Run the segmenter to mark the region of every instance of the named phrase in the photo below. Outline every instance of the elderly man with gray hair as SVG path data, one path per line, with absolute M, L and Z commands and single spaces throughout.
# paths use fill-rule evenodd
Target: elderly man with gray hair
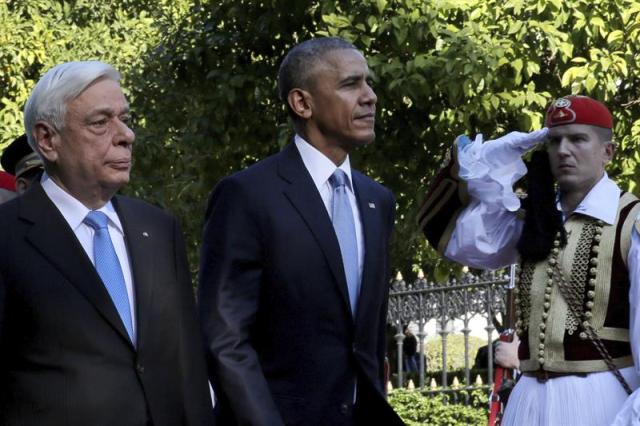
M 135 135 L 130 127 L 129 105 L 121 89 L 117 70 L 106 64 L 92 61 L 63 63 L 49 70 L 35 86 L 25 108 L 25 128 L 30 146 L 41 156 L 46 172 L 24 195 L 0 206 L 0 338 L 0 425 L 152 425 L 156 426 L 209 425 L 213 422 L 205 365 L 182 234 L 174 217 L 144 202 L 115 194 L 129 179 Z

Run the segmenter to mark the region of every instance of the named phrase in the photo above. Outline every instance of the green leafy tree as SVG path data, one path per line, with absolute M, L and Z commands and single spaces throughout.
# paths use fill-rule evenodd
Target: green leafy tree
M 88 0 L 62 1 L 52 0 L 0 1 L 0 80 L 0 121 L 2 128 L 0 135 L 0 146 L 24 132 L 22 110 L 34 84 L 46 70 L 57 64 L 65 61 L 98 59 L 113 65 L 123 73 L 123 85 L 127 88 L 128 76 L 142 71 L 142 60 L 161 39 L 161 33 L 155 22 L 157 16 L 165 13 L 168 7 L 152 9 L 151 2 L 124 0 L 98 3 Z
M 626 189 L 634 190 L 638 175 L 640 124 L 639 76 L 640 4 L 632 0 L 440 0 L 381 0 L 292 2 L 281 0 L 197 0 L 169 1 L 120 0 L 103 4 L 87 1 L 35 0 L 0 4 L 0 118 L 5 142 L 21 131 L 21 108 L 34 81 L 50 66 L 63 60 L 97 58 L 110 62 L 120 69 L 137 117 L 134 179 L 126 191 L 157 203 L 179 214 L 187 235 L 191 262 L 195 268 L 206 197 L 219 179 L 277 151 L 293 137 L 284 106 L 277 100 L 275 79 L 279 62 L 291 45 L 314 36 L 339 35 L 353 42 L 364 52 L 374 73 L 378 105 L 375 143 L 353 154 L 354 165 L 394 190 L 398 201 L 396 236 L 392 249 L 393 267 L 404 272 L 421 267 L 437 279 L 452 269 L 427 246 L 414 221 L 427 183 L 435 175 L 452 140 L 460 133 L 483 133 L 488 139 L 513 130 L 526 131 L 541 127 L 545 109 L 552 99 L 568 93 L 587 94 L 605 101 L 613 111 L 619 152 L 609 172 Z
M 627 188 L 632 190 L 637 176 L 639 115 L 637 93 L 638 4 L 633 1 L 537 1 L 453 0 L 447 1 L 385 0 L 289 2 L 280 0 L 260 1 L 204 1 L 190 11 L 179 32 L 169 34 L 135 87 L 143 96 L 136 96 L 147 125 L 142 129 L 144 160 L 137 159 L 137 181 L 143 190 L 180 213 L 187 227 L 192 249 L 196 250 L 206 195 L 222 176 L 245 167 L 282 147 L 293 136 L 283 107 L 277 99 L 275 78 L 279 61 L 292 45 L 311 36 L 339 35 L 355 43 L 365 53 L 375 77 L 378 102 L 377 139 L 373 145 L 353 154 L 355 165 L 394 190 L 398 200 L 396 236 L 392 251 L 394 268 L 406 271 L 421 266 L 438 277 L 451 268 L 427 247 L 414 219 L 426 186 L 437 171 L 447 149 L 457 134 L 482 132 L 489 138 L 514 130 L 530 130 L 541 127 L 545 108 L 553 98 L 570 93 L 586 93 L 610 104 L 616 120 L 616 136 L 620 152 L 610 172 Z M 157 183 L 169 179 L 170 183 L 160 189 Z

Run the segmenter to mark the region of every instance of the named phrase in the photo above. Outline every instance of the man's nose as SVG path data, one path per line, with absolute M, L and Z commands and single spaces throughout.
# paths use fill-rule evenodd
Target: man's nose
M 114 142 L 117 144 L 123 144 L 130 145 L 134 143 L 135 139 L 135 134 L 126 121 L 117 120 L 118 129 L 116 133 Z
M 377 101 L 377 96 L 374 91 L 372 87 L 367 83 L 365 83 L 364 92 L 362 102 L 365 104 L 369 104 L 374 105 Z
M 569 150 L 569 142 L 567 138 L 563 138 L 559 141 L 558 146 L 558 154 L 561 155 L 565 155 L 563 156 L 569 155 L 570 151 Z

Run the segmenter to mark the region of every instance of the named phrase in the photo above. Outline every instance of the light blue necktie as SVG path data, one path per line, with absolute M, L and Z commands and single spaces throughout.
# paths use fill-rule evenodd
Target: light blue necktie
M 108 219 L 104 213 L 97 211 L 90 211 L 84 219 L 84 223 L 93 228 L 95 231 L 93 240 L 95 267 L 105 286 L 133 343 L 135 344 L 129 300 L 123 273 L 107 227 Z
M 339 244 L 347 283 L 350 302 L 353 316 L 355 317 L 357 309 L 357 304 L 360 287 L 360 275 L 358 261 L 358 254 L 355 224 L 346 186 L 348 178 L 345 172 L 341 169 L 337 169 L 328 180 L 333 189 L 332 206 L 332 219 L 333 225 Z

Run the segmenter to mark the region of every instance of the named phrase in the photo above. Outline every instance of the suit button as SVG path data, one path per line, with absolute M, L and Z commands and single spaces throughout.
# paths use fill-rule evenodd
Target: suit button
M 136 369 L 139 374 L 143 374 L 145 370 L 143 365 L 139 364 L 137 364 L 136 367 Z
M 344 403 L 340 405 L 340 413 L 344 415 L 348 414 L 349 410 L 349 405 L 345 403 Z
M 353 343 L 352 346 L 352 353 L 355 353 L 353 354 L 357 353 L 357 348 L 358 350 L 356 343 Z

